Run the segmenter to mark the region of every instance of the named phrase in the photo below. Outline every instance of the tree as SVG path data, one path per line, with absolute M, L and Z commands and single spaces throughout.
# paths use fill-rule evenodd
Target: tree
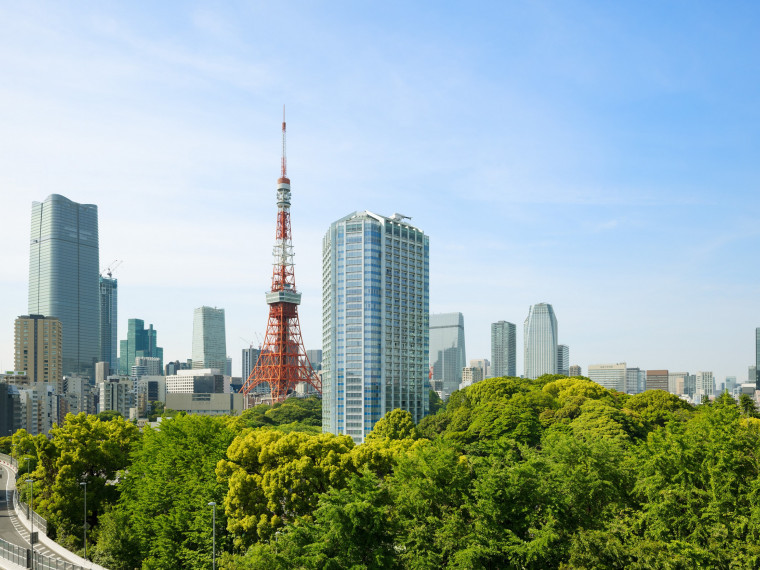
M 758 418 L 757 407 L 753 398 L 746 394 L 741 394 L 739 400 L 739 404 L 744 416 Z
M 215 466 L 224 456 L 235 434 L 227 427 L 226 418 L 194 415 L 184 415 L 162 421 L 159 431 L 146 427 L 141 445 L 132 454 L 132 461 L 119 486 L 121 495 L 118 503 L 107 516 L 94 553 L 113 570 L 127 570 L 141 565 L 145 568 L 208 568 L 211 562 L 211 508 L 208 503 L 214 501 L 221 507 L 226 489 L 216 478 Z M 223 509 L 217 508 L 218 529 L 223 529 L 226 521 Z M 217 533 L 219 550 L 227 549 L 227 540 L 223 533 Z
M 246 547 L 260 540 L 268 540 L 285 524 L 293 522 L 296 518 L 310 513 L 315 509 L 319 494 L 327 491 L 332 487 L 341 488 L 350 473 L 346 456 L 355 445 L 349 436 L 326 433 L 315 435 L 299 432 L 285 433 L 261 427 L 236 437 L 227 451 L 227 458 L 218 462 L 216 472 L 220 482 L 229 487 L 224 503 L 229 529 L 236 537 L 236 545 Z
M 97 525 L 99 517 L 107 506 L 115 503 L 119 492 L 112 482 L 117 478 L 117 474 L 128 465 L 129 453 L 140 437 L 139 429 L 119 416 L 105 422 L 94 416 L 81 413 L 75 416 L 69 413 L 61 426 L 55 426 L 49 431 L 50 441 L 44 436 L 36 441 L 39 462 L 32 476 L 41 483 L 39 492 L 34 499 L 41 515 L 47 518 L 50 532 L 54 532 L 60 543 L 79 549 L 82 545 L 81 531 L 84 496 L 80 483 L 87 482 L 87 522 L 92 526 Z
M 367 471 L 349 477 L 345 488 L 333 488 L 320 497 L 318 505 L 313 515 L 299 518 L 268 542 L 254 545 L 245 556 L 226 561 L 224 567 L 232 569 L 256 569 L 261 568 L 276 569 L 305 568 L 317 570 L 345 568 L 371 570 L 393 569 L 399 567 L 395 549 L 396 525 L 392 512 L 392 504 L 387 488 L 372 472 Z
M 648 390 L 630 397 L 624 404 L 622 409 L 631 411 L 651 426 L 663 426 L 672 419 L 686 420 L 694 408 L 683 400 L 674 395 L 662 390 Z
M 115 410 L 106 410 L 97 414 L 97 418 L 102 421 L 108 421 L 112 420 L 116 418 L 123 418 L 122 414 Z
M 373 429 L 365 440 L 381 439 L 386 438 L 395 440 L 408 439 L 417 439 L 417 434 L 415 425 L 410 412 L 397 408 L 390 411 L 376 423 Z
M 445 404 L 438 394 L 435 390 L 429 389 L 429 414 L 432 415 L 437 414 L 441 410 L 445 408 Z
M 444 568 L 464 545 L 470 532 L 472 517 L 464 506 L 466 497 L 471 493 L 473 473 L 469 461 L 449 442 L 439 440 L 417 447 L 415 452 L 401 456 L 392 476 L 388 480 L 388 486 L 398 519 L 399 528 L 396 539 L 396 547 L 399 562 L 405 567 L 428 568 Z

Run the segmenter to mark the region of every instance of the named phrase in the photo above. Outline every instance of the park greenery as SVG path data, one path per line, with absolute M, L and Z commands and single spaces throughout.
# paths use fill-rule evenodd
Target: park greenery
M 546 376 L 536 379 L 491 378 L 454 393 L 444 405 L 430 398 L 439 410 L 415 425 L 407 411 L 393 410 L 378 422 L 364 443 L 357 445 L 348 436 L 321 433 L 321 400 L 291 398 L 276 406 L 259 405 L 237 416 L 211 417 L 178 414 L 142 431 L 121 417 L 70 416 L 47 437 L 17 432 L 10 441 L 0 439 L 0 449 L 12 447 L 20 465 L 19 480 L 35 479 L 35 509 L 49 520 L 50 533 L 69 548 L 82 552 L 83 482 L 87 482 L 87 517 L 91 558 L 112 570 L 191 568 L 212 568 L 212 503 L 216 504 L 217 567 L 229 570 L 268 568 L 337 569 L 426 568 L 760 568 L 760 420 L 751 399 L 744 397 L 738 402 L 726 394 L 695 407 L 661 390 L 631 396 L 608 390 L 583 377 Z

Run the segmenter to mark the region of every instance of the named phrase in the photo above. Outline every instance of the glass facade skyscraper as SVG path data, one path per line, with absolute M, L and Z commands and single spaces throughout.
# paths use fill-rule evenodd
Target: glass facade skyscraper
M 323 356 L 322 361 L 323 403 L 323 432 L 349 434 L 357 442 L 361 442 L 385 413 L 396 408 L 408 410 L 416 423 L 428 413 L 429 277 L 429 237 L 397 215 L 385 217 L 366 211 L 352 213 L 332 224 L 323 240 Z
M 524 323 L 524 373 L 526 378 L 537 378 L 545 374 L 557 374 L 557 360 L 558 332 L 557 321 L 552 306 L 547 303 L 540 303 L 530 307 L 528 316 Z
M 56 317 L 62 324 L 62 365 L 64 374 L 93 376 L 95 363 L 100 357 L 99 320 L 99 254 L 97 206 L 90 204 L 78 204 L 61 195 L 54 194 L 49 196 L 42 202 L 32 202 L 29 276 L 28 314 Z
M 462 381 L 462 370 L 467 365 L 466 360 L 464 322 L 462 313 L 451 313 L 431 314 L 429 318 L 429 361 L 432 368 L 432 380 L 441 382 L 443 399 L 447 398 L 450 394 L 459 389 L 459 385 Z
M 202 306 L 194 310 L 192 352 L 192 369 L 218 369 L 223 375 L 226 368 L 227 361 L 226 340 L 225 315 L 224 309 Z
M 118 338 L 117 335 L 117 280 L 101 276 L 99 280 L 100 302 L 100 361 L 108 363 L 109 373 L 115 372 L 119 364 L 117 357 Z
M 136 363 L 135 359 L 139 357 L 154 357 L 159 359 L 159 369 L 163 369 L 163 349 L 157 346 L 157 332 L 151 323 L 146 330 L 142 319 L 129 319 L 128 324 L 127 339 L 120 341 L 120 348 L 119 371 L 120 375 L 130 375 Z
M 492 371 L 491 373 L 493 377 L 516 377 L 516 324 L 505 321 L 499 321 L 491 324 L 491 349 Z

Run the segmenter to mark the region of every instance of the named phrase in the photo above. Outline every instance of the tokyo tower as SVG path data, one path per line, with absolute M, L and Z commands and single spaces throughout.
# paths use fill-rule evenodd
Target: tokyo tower
M 291 194 L 290 181 L 287 175 L 286 146 L 286 124 L 283 108 L 281 176 L 278 180 L 276 241 L 273 252 L 274 262 L 271 291 L 266 294 L 266 300 L 269 307 L 269 315 L 264 343 L 256 364 L 240 391 L 246 395 L 263 382 L 270 386 L 272 403 L 282 402 L 289 394 L 294 392 L 298 383 L 305 382 L 321 394 L 322 386 L 309 361 L 304 350 L 297 309 L 302 297 L 295 286 L 290 214 Z

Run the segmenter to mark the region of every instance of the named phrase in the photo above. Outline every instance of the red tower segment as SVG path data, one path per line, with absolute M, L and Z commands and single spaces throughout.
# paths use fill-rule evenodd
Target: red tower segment
M 302 382 L 309 384 L 321 394 L 321 381 L 314 372 L 304 350 L 297 310 L 302 295 L 296 291 L 294 275 L 293 250 L 291 238 L 290 205 L 291 194 L 290 181 L 287 177 L 285 146 L 286 125 L 283 117 L 282 129 L 283 145 L 281 176 L 278 180 L 277 201 L 278 208 L 273 274 L 271 291 L 265 295 L 270 308 L 267 328 L 263 346 L 256 365 L 240 391 L 247 395 L 255 387 L 265 382 L 270 386 L 272 402 L 281 402 Z

